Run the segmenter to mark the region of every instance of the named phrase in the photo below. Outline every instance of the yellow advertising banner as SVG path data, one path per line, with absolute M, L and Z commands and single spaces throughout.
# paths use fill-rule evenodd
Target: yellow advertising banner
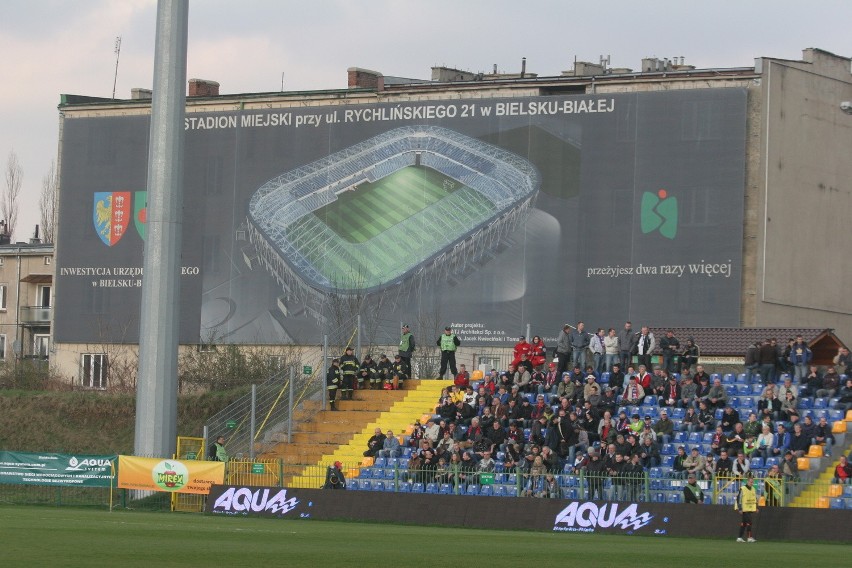
M 178 493 L 208 494 L 212 484 L 224 484 L 224 463 L 211 461 L 187 461 L 170 459 L 148 458 L 119 455 L 118 488 Z

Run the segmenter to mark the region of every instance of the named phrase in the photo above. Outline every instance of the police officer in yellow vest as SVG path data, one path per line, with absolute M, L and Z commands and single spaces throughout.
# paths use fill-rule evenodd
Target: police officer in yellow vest
M 457 370 L 455 356 L 456 349 L 460 344 L 459 337 L 452 333 L 451 325 L 444 328 L 444 333 L 438 339 L 436 343 L 439 347 L 441 352 L 441 358 L 439 378 L 444 379 L 448 364 L 453 378 L 457 375 Z
M 403 324 L 399 348 L 399 355 L 404 365 L 404 371 L 407 376 L 406 378 L 413 378 L 411 371 L 411 359 L 415 346 L 414 336 L 410 331 L 409 324 Z
M 734 506 L 735 511 L 740 511 L 742 515 L 740 527 L 739 536 L 736 540 L 738 542 L 747 542 L 752 543 L 757 541 L 753 538 L 752 519 L 752 515 L 758 512 L 757 499 L 757 495 L 753 480 L 752 474 L 748 473 L 746 478 L 739 490 Z M 747 536 L 747 540 L 744 540 L 743 536 Z

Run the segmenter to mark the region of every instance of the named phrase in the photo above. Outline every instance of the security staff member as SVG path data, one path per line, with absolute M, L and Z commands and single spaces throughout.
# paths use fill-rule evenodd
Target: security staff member
M 439 378 L 444 379 L 448 364 L 453 378 L 457 373 L 455 354 L 457 347 L 461 344 L 458 336 L 452 333 L 451 325 L 444 328 L 444 333 L 436 340 L 436 345 L 439 346 L 441 353 L 441 360 L 440 365 Z
M 370 354 L 367 354 L 362 362 L 360 366 L 358 378 L 358 388 L 373 388 L 378 389 L 380 388 L 378 376 L 378 372 L 376 363 L 372 358 Z
M 353 347 L 347 346 L 344 354 L 340 359 L 340 365 L 342 376 L 342 385 L 341 394 L 344 399 L 352 399 L 353 390 L 357 388 L 357 379 L 360 363 L 353 353 Z
M 738 542 L 748 542 L 752 543 L 757 541 L 753 538 L 752 519 L 752 515 L 758 512 L 757 501 L 757 494 L 754 486 L 752 474 L 749 473 L 739 490 L 734 506 L 734 511 L 740 511 L 742 515 L 739 533 Z M 747 535 L 747 540 L 742 539 Z
M 399 348 L 399 355 L 405 366 L 404 373 L 407 377 L 411 377 L 411 359 L 415 346 L 414 338 L 410 331 L 408 324 L 403 324 Z
M 337 392 L 341 382 L 341 372 L 339 366 L 340 362 L 339 359 L 335 358 L 328 370 L 326 379 L 329 402 L 331 411 L 335 411 L 335 401 Z

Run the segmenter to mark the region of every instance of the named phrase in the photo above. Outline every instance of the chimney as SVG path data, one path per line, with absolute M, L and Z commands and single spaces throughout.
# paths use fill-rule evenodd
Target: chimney
M 35 225 L 35 229 L 33 238 L 30 239 L 30 243 L 28 244 L 41 244 L 41 240 L 39 237 L 39 224 Z
M 384 78 L 382 74 L 376 71 L 357 67 L 351 67 L 347 69 L 348 81 L 348 88 L 355 88 L 374 89 L 381 92 L 384 88 Z
M 212 97 L 219 96 L 219 91 L 220 83 L 211 80 L 197 79 L 189 79 L 188 97 Z
M 520 78 L 524 78 L 525 77 L 526 69 L 526 57 L 522 57 L 522 61 L 521 68 Z
M 144 88 L 131 88 L 131 100 L 152 100 L 152 90 Z

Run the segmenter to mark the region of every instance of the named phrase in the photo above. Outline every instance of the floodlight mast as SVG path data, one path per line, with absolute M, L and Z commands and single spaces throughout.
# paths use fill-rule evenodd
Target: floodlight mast
M 182 226 L 184 137 L 183 120 L 185 112 L 187 38 L 188 34 L 188 0 L 158 0 L 153 89 L 148 167 L 147 222 L 144 252 L 134 452 L 138 456 L 171 457 L 176 450 L 177 418 L 177 363 L 179 332 L 180 255 Z

